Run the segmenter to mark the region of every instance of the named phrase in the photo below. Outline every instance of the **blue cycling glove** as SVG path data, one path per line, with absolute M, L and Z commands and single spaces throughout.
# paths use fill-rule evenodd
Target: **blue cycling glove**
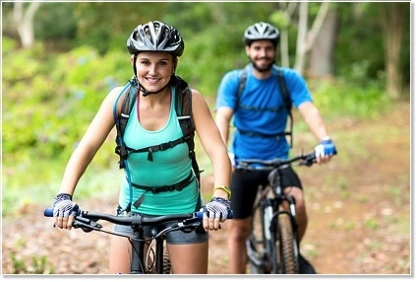
M 59 193 L 54 199 L 52 207 L 53 207 L 53 216 L 56 217 L 68 217 L 71 215 L 76 215 L 79 209 L 78 205 L 73 202 L 72 200 L 72 196 L 69 194 L 63 193 Z
M 230 201 L 224 198 L 220 197 L 213 197 L 210 202 L 209 202 L 200 210 L 207 212 L 207 216 L 210 218 L 220 218 L 222 222 L 223 220 L 227 219 L 230 208 Z
M 337 153 L 336 148 L 333 142 L 330 137 L 324 137 L 320 143 L 320 144 L 315 147 L 315 151 L 316 157 L 320 157 L 336 155 Z

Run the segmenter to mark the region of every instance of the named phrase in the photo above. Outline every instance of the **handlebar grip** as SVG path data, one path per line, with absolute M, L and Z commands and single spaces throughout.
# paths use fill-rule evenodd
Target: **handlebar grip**
M 47 217 L 53 217 L 53 208 L 45 208 L 44 212 L 44 216 Z
M 194 213 L 197 218 L 202 219 L 203 219 L 204 212 L 200 211 Z M 232 219 L 233 217 L 233 211 L 231 210 L 229 210 L 227 217 L 227 219 Z

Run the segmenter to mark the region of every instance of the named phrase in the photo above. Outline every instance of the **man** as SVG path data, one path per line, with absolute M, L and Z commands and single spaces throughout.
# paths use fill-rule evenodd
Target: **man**
M 234 116 L 233 124 L 236 129 L 233 134 L 230 149 L 230 154 L 233 163 L 237 163 L 241 159 L 260 159 L 269 160 L 275 158 L 288 158 L 290 146 L 284 133 L 286 129 L 288 114 L 277 77 L 279 68 L 275 65 L 275 61 L 279 39 L 279 32 L 277 28 L 268 23 L 260 22 L 249 26 L 244 34 L 245 51 L 250 61 L 249 65 L 243 70 L 232 70 L 224 75 L 218 89 L 216 105 L 216 122 L 224 142 L 228 145 L 229 125 L 232 117 Z M 266 183 L 267 175 L 258 171 L 247 171 L 233 170 L 230 187 L 232 192 L 231 208 L 234 212 L 234 218 L 229 223 L 230 228 L 228 241 L 229 263 L 230 273 L 245 273 L 246 257 L 246 239 L 250 231 L 251 213 L 258 186 Z M 328 133 L 318 109 L 314 106 L 312 97 L 304 79 L 295 70 L 280 67 L 292 103 L 300 112 L 311 131 L 320 143 L 315 149 L 318 163 L 327 163 L 337 151 Z M 303 195 L 302 186 L 299 177 L 290 166 L 285 172 L 284 179 L 285 185 L 284 189 L 286 193 L 295 197 L 297 211 L 298 237 L 301 241 L 306 231 L 308 220 Z M 239 84 L 241 71 L 246 71 L 246 84 L 241 93 Z

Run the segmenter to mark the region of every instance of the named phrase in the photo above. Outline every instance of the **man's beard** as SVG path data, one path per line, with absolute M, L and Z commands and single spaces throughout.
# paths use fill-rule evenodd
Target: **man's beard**
M 270 64 L 263 68 L 259 68 L 256 63 L 252 60 L 250 58 L 250 61 L 255 69 L 259 72 L 261 72 L 261 73 L 270 71 L 275 63 L 275 60 L 273 60 Z

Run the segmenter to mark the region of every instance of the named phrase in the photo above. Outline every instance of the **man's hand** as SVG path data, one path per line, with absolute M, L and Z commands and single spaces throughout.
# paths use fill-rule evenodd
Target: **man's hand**
M 320 144 L 315 147 L 315 152 L 317 160 L 317 163 L 323 163 L 329 161 L 332 157 L 332 156 L 337 154 L 336 146 L 333 142 L 330 137 L 325 137 L 321 140 Z

